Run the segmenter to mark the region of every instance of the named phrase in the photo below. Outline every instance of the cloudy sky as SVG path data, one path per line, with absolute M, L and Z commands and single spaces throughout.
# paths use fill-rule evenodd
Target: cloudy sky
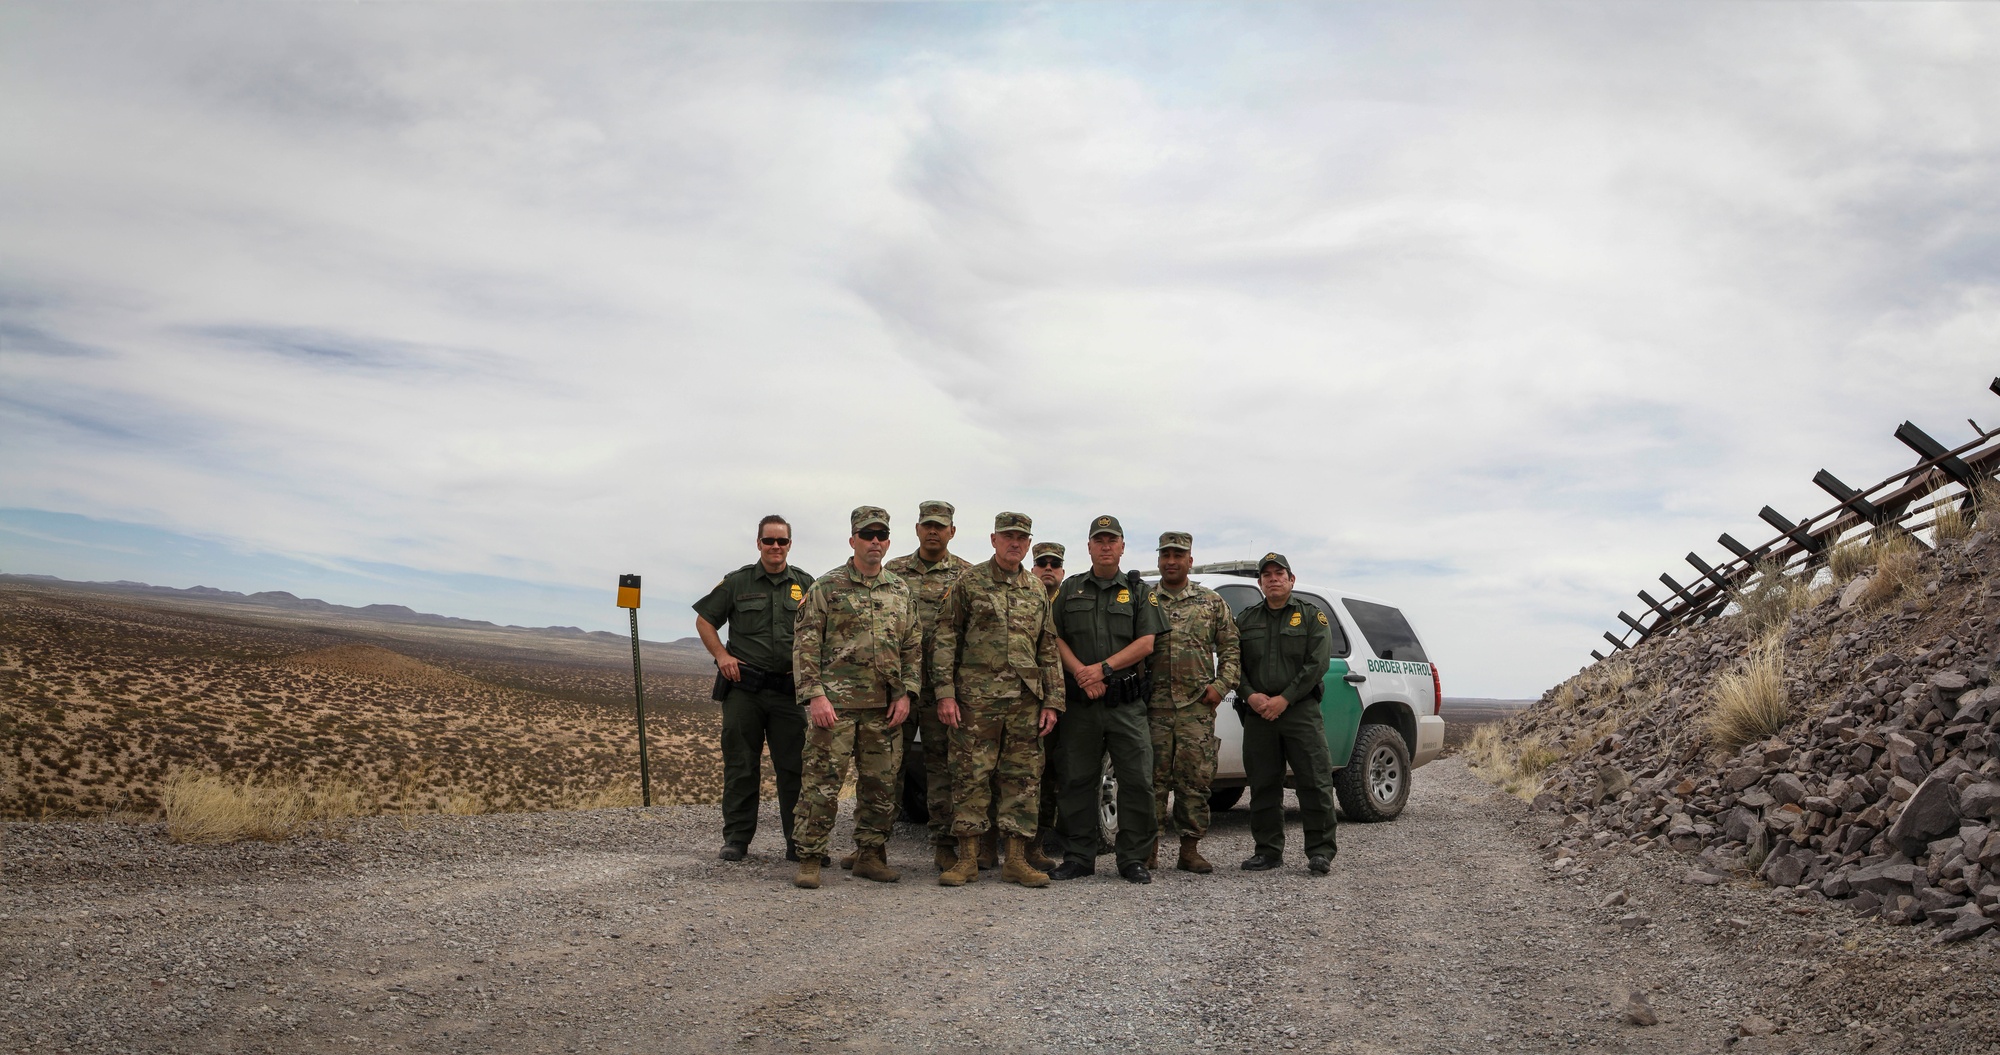
M 141 7 L 13 3 L 0 15 L 0 570 L 380 601 L 507 623 L 619 628 L 615 575 L 645 574 L 649 639 L 691 634 L 687 603 L 753 554 L 754 521 L 775 510 L 798 525 L 798 563 L 819 572 L 843 559 L 848 508 L 886 504 L 905 542 L 918 500 L 947 497 L 962 510 L 961 553 L 978 560 L 995 510 L 1028 511 L 1043 537 L 1077 545 L 1093 513 L 1120 514 L 1145 566 L 1157 531 L 1192 530 L 1200 560 L 1290 552 L 1304 579 L 1383 596 L 1410 612 L 1455 695 L 1529 696 L 1578 668 L 1636 591 L 1726 530 L 1762 540 L 1761 504 L 1801 517 L 1830 504 L 1808 481 L 1819 467 L 1867 484 L 1913 460 L 1889 435 L 1907 417 L 1954 444 L 1999 423 L 2000 323 L 2000 6 L 1663 5 L 181 5 Z

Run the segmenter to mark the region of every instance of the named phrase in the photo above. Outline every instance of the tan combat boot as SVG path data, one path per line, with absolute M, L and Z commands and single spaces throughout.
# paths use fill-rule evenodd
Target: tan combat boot
M 1199 874 L 1212 874 L 1213 866 L 1198 850 L 1199 838 L 1182 836 L 1179 859 L 1176 867 L 1181 870 Z
M 954 840 L 948 837 L 937 840 L 934 845 L 936 869 L 941 873 L 951 870 L 957 862 L 957 853 Z
M 892 883 L 899 881 L 900 873 L 886 864 L 885 847 L 858 847 L 853 872 L 856 877 L 879 882 Z
M 941 873 L 938 880 L 940 885 L 957 887 L 976 882 L 978 877 L 978 850 L 979 836 L 958 836 L 955 863 L 951 868 Z
M 793 885 L 802 889 L 817 889 L 820 885 L 820 875 L 821 865 L 818 857 L 814 856 L 800 860 Z
M 1029 866 L 1039 871 L 1045 872 L 1056 865 L 1056 861 L 1047 856 L 1044 847 L 1044 840 L 1048 831 L 1045 829 L 1037 833 L 1036 837 L 1027 841 L 1026 862 Z
M 998 846 L 998 831 L 989 829 L 980 840 L 977 862 L 980 869 L 992 869 L 999 863 Z
M 840 865 L 842 869 L 851 871 L 855 869 L 859 850 L 857 848 L 841 858 Z
M 1158 869 L 1158 855 L 1159 841 L 1156 837 L 1144 863 L 1146 868 L 1150 871 Z
M 1048 875 L 1028 862 L 1028 840 L 1019 836 L 1009 836 L 1005 867 L 1002 873 L 1003 880 L 1020 884 L 1025 887 L 1037 888 L 1049 886 L 1050 881 Z

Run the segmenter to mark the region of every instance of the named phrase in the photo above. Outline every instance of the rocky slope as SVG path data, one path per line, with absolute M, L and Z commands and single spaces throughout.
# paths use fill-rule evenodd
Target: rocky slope
M 1554 857 L 1580 862 L 1586 855 L 1654 849 L 1686 855 L 1689 883 L 1760 883 L 1793 897 L 1837 900 L 1888 923 L 1936 926 L 1940 940 L 2000 941 L 2000 738 L 2000 684 L 1992 683 L 2000 610 L 2000 540 L 1981 532 L 1905 559 L 1908 587 L 1888 590 L 1880 569 L 1871 566 L 1849 581 L 1793 586 L 1792 601 L 1763 635 L 1743 613 L 1638 645 L 1582 671 L 1503 727 L 1483 746 L 1486 771 L 1572 821 L 1546 848 Z M 1713 726 L 1719 686 L 1760 654 L 1782 654 L 1783 725 L 1733 751 Z

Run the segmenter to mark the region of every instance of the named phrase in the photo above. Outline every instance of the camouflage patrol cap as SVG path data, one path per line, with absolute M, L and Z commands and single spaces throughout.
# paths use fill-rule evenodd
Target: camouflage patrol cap
M 1191 533 L 1170 531 L 1160 534 L 1158 545 L 1159 550 L 1177 549 L 1191 552 L 1192 538 Z
M 1014 531 L 1032 535 L 1032 520 L 1028 515 L 1015 512 L 1002 512 L 996 515 L 993 529 L 996 533 Z
M 1258 569 L 1260 574 L 1269 565 L 1276 564 L 1280 566 L 1290 574 L 1293 570 L 1287 557 L 1280 553 L 1272 552 L 1264 555 L 1259 562 Z
M 1065 548 L 1061 543 L 1047 542 L 1035 543 L 1032 552 L 1032 559 L 1038 562 L 1045 557 L 1054 557 L 1060 564 L 1065 558 Z
M 933 523 L 952 527 L 955 508 L 952 503 L 939 500 L 920 502 L 918 524 Z
M 889 512 L 880 507 L 865 505 L 853 510 L 850 516 L 851 532 L 858 532 L 865 527 L 878 525 L 886 529 L 890 524 Z
M 1094 537 L 1101 534 L 1110 534 L 1123 539 L 1122 526 L 1116 517 L 1107 514 L 1099 516 L 1092 520 L 1086 537 Z

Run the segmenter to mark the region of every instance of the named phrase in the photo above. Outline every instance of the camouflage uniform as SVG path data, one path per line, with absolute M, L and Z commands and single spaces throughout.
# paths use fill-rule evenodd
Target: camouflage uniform
M 1063 710 L 1055 631 L 1045 588 L 1027 567 L 1005 572 L 991 559 L 972 566 L 954 583 L 939 612 L 932 653 L 938 698 L 954 697 L 960 709 L 960 723 L 951 733 L 955 836 L 977 836 L 988 831 L 988 811 L 997 795 L 998 829 L 1012 836 L 1035 836 L 1043 758 L 1038 726 L 1041 709 Z
M 850 758 L 855 761 L 857 789 L 855 842 L 861 848 L 885 846 L 895 819 L 894 784 L 902 756 L 902 735 L 888 724 L 887 706 L 914 689 L 921 674 L 921 636 L 912 607 L 910 587 L 898 576 L 885 570 L 873 578 L 864 578 L 851 562 L 816 579 L 800 610 L 794 633 L 794 673 L 801 705 L 823 694 L 838 712 L 832 728 L 808 727 L 804 756 L 805 784 L 798 804 L 795 835 L 801 859 L 815 861 L 825 853 Z
M 1155 591 L 1171 630 L 1158 640 L 1150 658 L 1154 679 L 1154 693 L 1148 714 L 1153 748 L 1156 815 L 1166 821 L 1170 790 L 1175 798 L 1172 820 L 1182 838 L 1204 838 L 1210 823 L 1209 796 L 1218 758 L 1214 708 L 1202 699 L 1210 687 L 1219 697 L 1232 691 L 1240 678 L 1239 636 L 1230 607 L 1216 592 L 1190 581 L 1178 595 L 1162 586 Z
M 1062 778 L 1061 751 L 1062 726 L 1060 722 L 1042 740 L 1044 763 L 1040 792 L 1038 822 L 1046 852 L 1061 853 L 1057 813 Z M 1065 557 L 1065 547 L 1059 543 L 1041 542 L 1033 545 L 1032 559 L 1038 561 L 1047 556 L 1053 556 L 1060 560 Z M 1060 582 L 1046 587 L 1047 596 L 1052 605 L 1060 589 Z
M 903 747 L 908 752 L 921 731 L 929 830 L 934 842 L 943 843 L 951 839 L 952 802 L 951 770 L 948 761 L 949 729 L 937 718 L 935 680 L 930 664 L 931 648 L 938 610 L 950 586 L 972 563 L 949 553 L 937 563 L 924 562 L 915 552 L 886 562 L 885 568 L 903 579 L 910 587 L 923 642 L 924 661 L 920 689 L 912 694 L 912 720 L 904 724 Z M 949 503 L 927 502 L 920 505 L 920 522 L 936 515 L 932 507 L 942 507 L 942 515 L 948 518 L 953 512 Z M 903 771 L 897 771 L 896 796 L 900 802 Z

